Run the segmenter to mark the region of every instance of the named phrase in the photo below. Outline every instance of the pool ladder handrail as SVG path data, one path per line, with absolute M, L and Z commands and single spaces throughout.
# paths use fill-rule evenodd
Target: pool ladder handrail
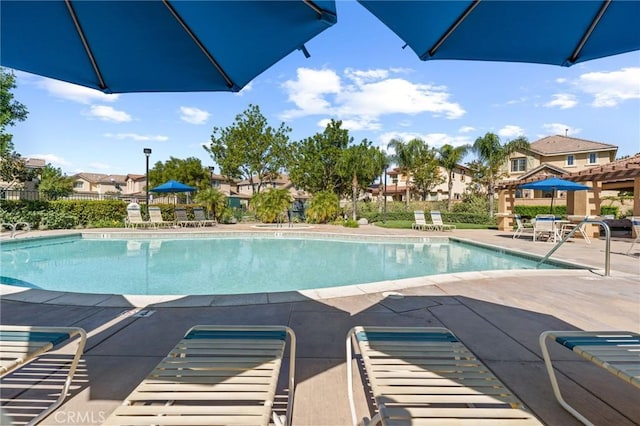
M 610 276 L 610 247 L 611 235 L 609 225 L 602 220 L 585 218 L 559 241 L 538 263 L 535 267 L 539 267 L 542 263 L 546 262 L 553 253 L 565 242 L 574 235 L 574 233 L 580 229 L 584 224 L 597 224 L 603 227 L 605 234 L 605 276 Z

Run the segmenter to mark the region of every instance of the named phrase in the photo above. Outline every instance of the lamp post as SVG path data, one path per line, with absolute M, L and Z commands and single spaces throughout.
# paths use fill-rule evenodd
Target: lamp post
M 212 179 L 215 168 L 214 166 L 209 166 L 210 176 L 209 174 L 210 187 L 213 188 L 213 181 Z
M 152 152 L 153 151 L 149 148 L 144 148 L 143 151 L 146 157 L 146 192 L 146 202 L 147 214 L 148 216 L 149 198 L 149 157 Z
M 384 163 L 384 184 L 383 201 L 384 205 L 383 210 L 383 224 L 386 223 L 387 209 L 387 196 L 386 191 L 387 193 L 387 174 L 388 164 Z

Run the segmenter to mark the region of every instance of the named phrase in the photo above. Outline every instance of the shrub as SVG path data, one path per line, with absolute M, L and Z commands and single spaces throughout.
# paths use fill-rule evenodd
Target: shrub
M 311 199 L 306 214 L 308 221 L 312 223 L 328 223 L 337 217 L 340 211 L 339 204 L 339 200 L 337 195 L 328 191 L 323 191 L 315 194 Z
M 289 191 L 285 189 L 270 189 L 253 195 L 251 199 L 251 203 L 258 219 L 265 223 L 275 223 L 281 215 L 286 213 L 292 201 Z
M 356 221 L 351 218 L 344 221 L 343 226 L 349 228 L 358 228 L 359 226 L 358 222 Z
M 45 229 L 72 229 L 78 225 L 78 221 L 76 217 L 68 213 L 56 211 L 49 211 L 43 213 L 41 219 L 40 228 Z

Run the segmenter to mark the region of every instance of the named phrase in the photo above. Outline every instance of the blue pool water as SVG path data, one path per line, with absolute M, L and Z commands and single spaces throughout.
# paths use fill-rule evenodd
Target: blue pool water
M 365 241 L 360 242 L 301 238 L 259 238 L 140 239 L 136 240 L 67 238 L 63 240 L 45 240 L 37 243 L 15 245 L 5 244 L 2 248 L 0 283 L 51 290 L 89 293 L 155 295 L 186 295 L 259 293 L 332 287 L 456 272 L 515 269 L 535 269 L 537 261 L 482 247 L 453 241 L 447 242 L 405 243 Z M 552 264 L 541 268 L 554 268 Z

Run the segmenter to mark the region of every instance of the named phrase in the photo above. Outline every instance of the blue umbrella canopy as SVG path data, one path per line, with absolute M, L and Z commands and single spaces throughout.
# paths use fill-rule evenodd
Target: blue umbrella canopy
M 585 61 L 640 49 L 640 1 L 555 0 L 551 1 L 481 1 L 477 0 L 453 1 L 404 1 L 358 0 L 362 5 L 399 36 L 422 60 L 451 59 L 538 63 L 568 66 Z
M 168 193 L 187 192 L 193 192 L 197 189 L 190 186 L 174 180 L 170 180 L 150 190 L 150 192 Z
M 589 186 L 555 177 L 551 177 L 543 180 L 524 184 L 518 187 L 522 189 L 528 189 L 548 191 L 552 191 L 551 204 L 551 213 L 553 213 L 553 207 L 555 195 L 557 190 L 572 191 L 586 190 L 591 189 Z
M 0 65 L 97 89 L 106 93 L 149 92 L 238 91 L 255 77 L 297 48 L 307 54 L 304 43 L 337 22 L 334 0 L 214 1 L 158 0 L 47 0 L 43 1 L 1 0 L 0 12 Z

